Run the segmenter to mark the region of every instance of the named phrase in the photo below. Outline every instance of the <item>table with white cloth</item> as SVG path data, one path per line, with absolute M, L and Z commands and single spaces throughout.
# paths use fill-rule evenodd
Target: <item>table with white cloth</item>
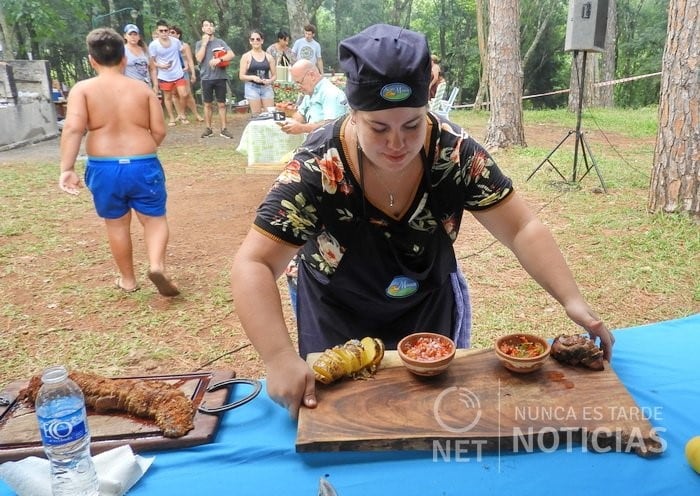
M 292 495 L 309 496 L 318 494 L 319 479 L 323 477 L 332 483 L 339 496 L 388 494 L 395 495 L 538 494 L 595 495 L 633 494 L 638 495 L 700 495 L 700 477 L 685 461 L 684 446 L 691 437 L 700 435 L 700 374 L 698 370 L 700 343 L 700 317 L 699 313 L 689 317 L 614 331 L 616 342 L 612 364 L 613 369 L 639 407 L 655 413 L 649 421 L 660 433 L 666 445 L 663 454 L 649 458 L 622 452 L 597 453 L 580 449 L 562 449 L 524 453 L 484 453 L 479 458 L 472 456 L 435 459 L 433 453 L 421 451 L 367 451 L 298 453 L 295 449 L 296 423 L 263 392 L 254 401 L 224 414 L 217 436 L 212 443 L 186 449 L 145 453 L 156 458 L 148 472 L 129 492 L 129 496 L 255 494 Z M 13 494 L 0 481 L 0 496 Z M 247 389 L 232 393 L 233 398 L 247 394 Z
M 290 159 L 294 150 L 303 143 L 307 134 L 288 134 L 283 132 L 278 123 L 272 119 L 264 119 L 260 120 L 251 120 L 246 126 L 241 137 L 240 143 L 236 151 L 247 155 L 247 165 L 246 172 L 278 172 L 282 170 L 283 164 Z

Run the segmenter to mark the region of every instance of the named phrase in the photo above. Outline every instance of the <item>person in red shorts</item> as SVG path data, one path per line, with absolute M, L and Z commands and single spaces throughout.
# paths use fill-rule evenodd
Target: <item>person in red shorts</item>
M 149 44 L 149 53 L 157 69 L 158 85 L 163 94 L 164 104 L 169 117 L 169 126 L 175 126 L 179 120 L 183 125 L 189 123 L 185 116 L 185 109 L 182 102 L 186 99 L 189 89 L 189 83 L 185 78 L 180 56 L 186 57 L 184 46 L 178 38 L 170 35 L 170 28 L 167 22 L 160 19 L 157 23 L 157 31 L 158 37 Z M 177 91 L 179 98 L 173 98 L 173 91 Z M 172 113 L 174 106 L 176 114 Z

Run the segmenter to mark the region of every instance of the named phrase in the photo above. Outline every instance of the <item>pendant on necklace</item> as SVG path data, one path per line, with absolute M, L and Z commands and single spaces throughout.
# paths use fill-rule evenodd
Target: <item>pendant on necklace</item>
M 389 193 L 389 206 L 392 207 L 394 206 L 394 197 L 392 193 Z

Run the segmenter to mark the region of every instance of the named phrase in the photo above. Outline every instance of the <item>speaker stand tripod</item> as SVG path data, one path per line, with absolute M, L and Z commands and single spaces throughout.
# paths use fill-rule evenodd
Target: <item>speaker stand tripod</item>
M 596 172 L 603 190 L 607 194 L 607 190 L 602 175 L 597 165 L 594 157 L 581 129 L 582 110 L 586 69 L 587 52 L 583 50 L 583 56 L 579 78 L 579 96 L 578 101 L 576 126 L 575 130 L 571 130 L 535 169 L 531 172 L 525 181 L 529 181 L 534 175 L 545 163 L 549 163 L 556 172 L 565 182 L 572 183 L 580 182 L 592 169 Z M 571 178 L 569 181 L 554 164 L 550 159 L 553 155 L 571 136 L 575 136 L 573 165 Z M 580 148 L 585 170 L 581 175 L 577 177 L 578 172 L 578 164 L 579 148 Z M 574 65 L 577 62 L 578 49 L 573 52 Z

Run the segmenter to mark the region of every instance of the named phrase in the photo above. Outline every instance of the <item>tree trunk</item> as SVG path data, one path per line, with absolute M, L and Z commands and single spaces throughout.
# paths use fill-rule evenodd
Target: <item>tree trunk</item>
M 662 75 L 658 130 L 650 188 L 648 208 L 650 212 L 687 212 L 700 223 L 700 72 L 697 67 L 700 62 L 700 0 L 671 0 L 669 5 L 668 32 L 662 63 Z
M 584 88 L 583 95 L 583 107 L 590 107 L 596 105 L 596 101 L 595 84 L 598 80 L 597 74 L 598 74 L 597 68 L 598 54 L 590 51 L 579 50 L 572 52 L 575 56 L 572 60 L 570 82 L 570 89 L 568 103 L 568 110 L 576 113 L 579 103 L 581 77 L 583 79 Z M 585 74 L 583 74 L 583 62 L 585 56 L 586 60 Z
M 412 4 L 412 0 L 392 0 L 390 10 L 388 13 L 388 23 L 410 29 L 410 15 Z
M 12 32 L 6 21 L 2 4 L 0 4 L 0 44 L 2 44 L 2 50 L 0 50 L 0 59 L 10 60 L 14 59 L 15 48 L 14 46 Z
M 304 33 L 303 28 L 308 22 L 309 17 L 305 7 L 305 3 L 304 0 L 287 0 L 287 5 L 291 38 L 290 43 L 292 43 L 297 39 L 303 37 Z
M 111 27 L 119 32 L 119 29 L 117 24 L 119 19 L 115 19 L 115 15 L 110 14 L 116 11 L 117 9 L 115 5 L 114 0 L 108 0 L 108 2 L 109 14 L 107 19 L 109 22 L 107 23 L 109 27 Z
M 486 134 L 485 143 L 488 148 L 506 148 L 512 145 L 526 146 L 524 135 L 522 108 L 522 76 L 519 33 L 519 0 L 501 0 L 490 2 L 489 9 L 490 24 L 488 42 L 489 92 L 491 96 L 491 111 Z
M 446 8 L 447 10 L 447 0 L 440 0 L 438 4 L 438 8 L 440 13 L 439 34 L 439 46 L 438 51 L 441 61 L 445 56 L 447 52 L 447 39 L 446 24 L 443 20 L 447 19 Z M 433 54 L 435 51 L 433 48 Z
M 606 31 L 605 51 L 602 56 L 601 61 L 602 65 L 601 69 L 602 81 L 611 81 L 615 78 L 616 68 L 616 51 L 617 29 L 617 15 L 616 0 L 609 0 L 608 15 Z M 614 89 L 612 85 L 597 87 L 597 94 L 598 106 L 603 107 L 610 108 L 614 107 Z
M 487 41 L 487 32 L 486 19 L 483 6 L 489 0 L 476 0 L 476 12 L 477 36 L 480 60 L 481 70 L 479 85 L 475 100 L 473 110 L 481 110 L 485 98 L 488 98 L 488 64 Z

